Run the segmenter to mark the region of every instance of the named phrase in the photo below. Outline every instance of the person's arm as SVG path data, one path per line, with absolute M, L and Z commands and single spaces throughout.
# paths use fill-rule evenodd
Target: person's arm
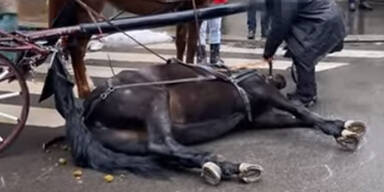
M 267 10 L 271 16 L 272 22 L 271 29 L 268 35 L 265 47 L 263 56 L 266 60 L 270 60 L 274 55 L 279 46 L 289 33 L 292 25 L 297 15 L 298 11 L 298 0 L 268 0 L 273 5 L 269 8 Z

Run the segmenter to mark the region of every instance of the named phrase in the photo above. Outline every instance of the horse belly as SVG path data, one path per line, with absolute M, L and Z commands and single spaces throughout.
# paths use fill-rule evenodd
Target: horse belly
M 109 2 L 118 8 L 128 12 L 140 15 L 154 14 L 155 13 L 163 12 L 167 11 L 173 7 L 174 7 L 174 4 L 163 4 L 158 1 L 154 0 L 109 0 Z

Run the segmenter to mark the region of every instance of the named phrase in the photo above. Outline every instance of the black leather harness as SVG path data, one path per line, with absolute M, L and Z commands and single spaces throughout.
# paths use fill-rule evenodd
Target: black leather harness
M 87 106 L 85 111 L 84 118 L 86 119 L 90 116 L 97 105 L 101 102 L 105 100 L 115 91 L 121 89 L 125 89 L 134 87 L 138 87 L 160 85 L 166 85 L 196 82 L 215 80 L 219 79 L 229 83 L 235 87 L 241 98 L 243 102 L 248 121 L 253 122 L 250 100 L 247 93 L 243 88 L 239 86 L 239 83 L 253 75 L 258 74 L 256 70 L 247 70 L 234 74 L 227 74 L 209 66 L 193 64 L 195 65 L 192 65 L 178 62 L 176 63 L 184 65 L 188 67 L 200 69 L 210 75 L 202 77 L 185 78 L 181 79 L 159 81 L 153 82 L 145 82 L 128 84 L 120 85 L 113 85 L 112 79 L 108 79 L 107 84 L 108 88 L 97 98 L 91 103 Z M 174 60 L 172 60 L 167 63 L 173 63 Z

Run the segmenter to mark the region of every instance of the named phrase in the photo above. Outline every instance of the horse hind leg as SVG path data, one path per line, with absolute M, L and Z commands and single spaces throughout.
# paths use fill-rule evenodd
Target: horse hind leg
M 176 41 L 175 41 L 177 52 L 177 59 L 181 60 L 182 61 L 184 60 L 184 56 L 186 45 L 187 32 L 186 28 L 186 24 L 178 24 L 176 27 Z
M 90 95 L 91 89 L 89 82 L 93 81 L 87 76 L 85 63 L 84 58 L 88 42 L 91 36 L 85 35 L 83 36 L 78 36 L 73 39 L 72 44 L 69 48 L 72 60 L 72 64 L 75 76 L 77 88 L 78 89 L 79 97 L 84 98 L 88 97 Z M 74 11 L 76 12 L 77 22 L 80 23 L 93 22 L 89 14 L 85 9 L 85 8 L 80 5 L 78 5 Z M 105 0 L 83 0 L 82 2 L 84 3 L 94 10 L 99 13 L 101 12 L 105 4 Z
M 253 182 L 259 180 L 262 170 L 259 165 L 247 164 L 237 164 L 225 161 L 220 161 L 218 157 L 209 153 L 196 150 L 184 146 L 176 141 L 173 137 L 171 130 L 171 120 L 169 115 L 168 94 L 165 90 L 157 93 L 155 98 L 151 101 L 151 110 L 146 113 L 146 122 L 148 137 L 148 152 L 168 158 L 173 161 L 186 168 L 200 168 L 205 181 L 212 185 L 216 185 L 220 183 L 221 179 L 227 179 L 237 176 L 245 182 Z
M 84 58 L 86 52 L 86 48 L 89 38 L 90 37 L 78 37 L 72 41 L 69 46 L 69 50 L 72 60 L 72 65 L 75 77 L 78 93 L 79 97 L 82 98 L 86 98 L 90 95 L 91 91 L 91 89 L 89 83 L 90 78 L 87 77 L 86 69 L 85 65 Z
M 196 22 L 192 22 L 188 23 L 188 34 L 187 49 L 187 53 L 186 62 L 189 63 L 194 63 L 194 59 L 197 49 L 198 37 L 200 29 L 201 22 L 199 22 L 196 26 Z

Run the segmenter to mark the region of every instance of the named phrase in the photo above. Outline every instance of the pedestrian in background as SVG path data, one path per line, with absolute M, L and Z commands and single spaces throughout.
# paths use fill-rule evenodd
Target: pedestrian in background
M 368 0 L 360 0 L 359 3 L 359 8 L 365 10 L 373 10 L 372 6 L 366 1 Z M 351 11 L 355 11 L 356 9 L 356 0 L 349 0 L 349 10 Z
M 0 30 L 2 30 L 6 32 L 13 32 L 17 30 L 18 25 L 17 6 L 17 1 L 15 0 L 0 0 Z M 9 60 L 14 61 L 15 61 L 17 55 L 16 53 L 6 52 L 0 52 L 2 55 L 6 56 Z
M 272 17 L 272 21 L 271 30 L 267 38 L 263 56 L 266 61 L 271 62 L 276 51 L 283 41 L 286 43 L 289 55 L 293 58 L 293 63 L 296 67 L 298 77 L 295 91 L 291 93 L 287 94 L 288 99 L 297 104 L 309 107 L 315 104 L 317 100 L 317 86 L 315 76 L 315 65 L 327 54 L 336 51 L 341 51 L 343 47 L 343 39 L 347 36 L 342 14 L 334 0 L 277 0 L 267 0 L 266 3 L 267 10 Z
M 17 14 L 17 7 L 16 0 L 0 0 L 0 29 L 1 29 L 7 32 L 12 32 L 16 30 L 17 28 L 18 23 Z
M 208 40 L 210 48 L 210 56 L 209 63 L 212 65 L 222 65 L 223 63 L 220 56 L 221 34 L 221 30 L 222 18 L 214 18 L 216 19 L 212 19 L 203 21 L 200 30 L 200 45 L 198 46 L 197 55 L 197 63 L 206 63 L 206 59 L 207 55 L 206 50 L 207 32 L 208 34 Z M 213 0 L 212 4 L 215 5 L 223 4 L 227 3 L 227 0 Z
M 256 0 L 250 0 L 254 2 L 249 6 L 247 13 L 248 36 L 248 39 L 255 39 L 256 29 L 257 25 L 256 12 L 257 5 L 256 4 Z M 271 18 L 268 13 L 265 7 L 266 6 L 262 6 L 262 10 L 261 8 L 260 13 L 261 20 L 260 18 L 261 28 L 261 37 L 264 38 L 266 37 L 270 28 Z M 259 1 L 263 4 L 261 5 L 265 5 L 265 0 L 261 1 Z

